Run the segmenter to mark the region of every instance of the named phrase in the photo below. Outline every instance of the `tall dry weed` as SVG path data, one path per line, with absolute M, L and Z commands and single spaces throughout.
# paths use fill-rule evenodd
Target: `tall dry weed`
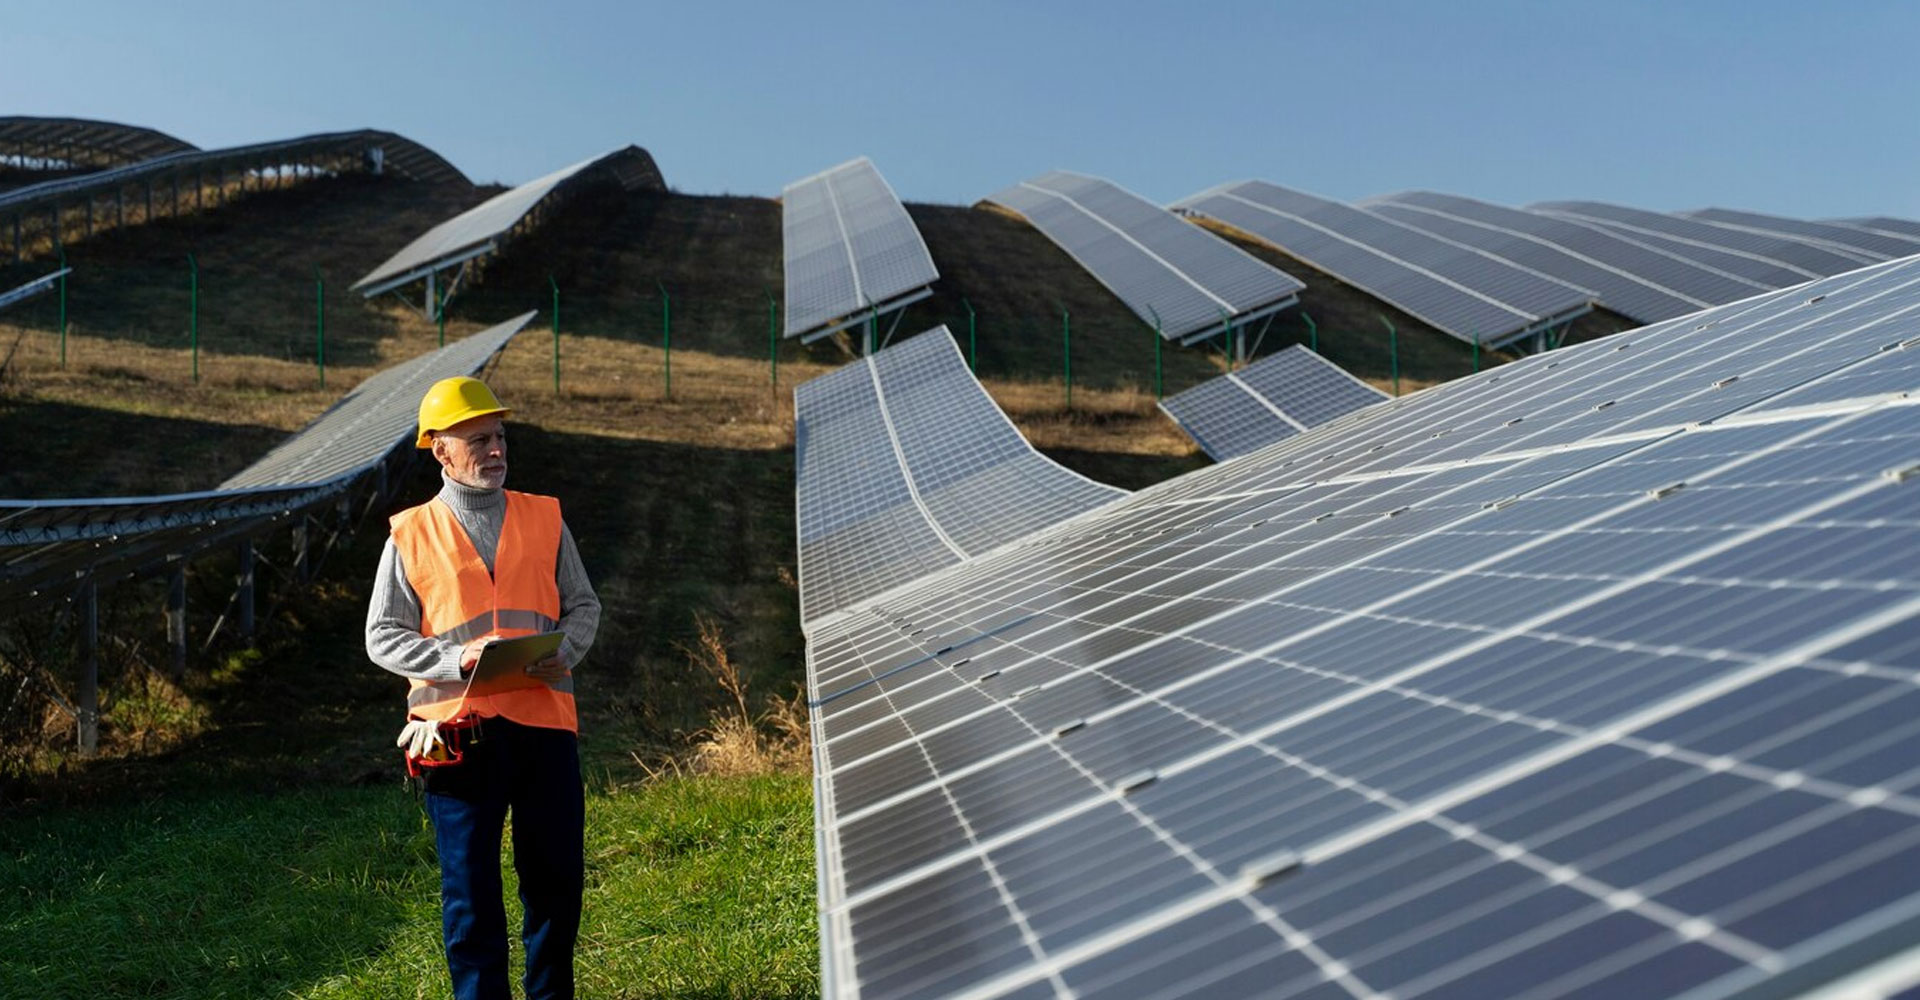
M 749 707 L 748 677 L 730 655 L 720 623 L 706 614 L 696 615 L 697 638 L 681 647 L 692 663 L 711 679 L 727 698 L 711 719 L 708 726 L 694 734 L 694 741 L 686 769 L 695 773 L 737 776 L 806 770 L 810 763 L 810 737 L 804 693 L 796 691 L 792 698 L 771 697 L 769 707 L 756 717 Z

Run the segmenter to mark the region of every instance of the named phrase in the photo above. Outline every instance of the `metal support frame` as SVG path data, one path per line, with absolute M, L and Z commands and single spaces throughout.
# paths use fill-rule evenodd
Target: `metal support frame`
M 933 293 L 930 287 L 924 287 L 916 291 L 869 307 L 865 310 L 808 333 L 801 335 L 801 344 L 810 344 L 853 326 L 867 322 L 871 313 L 876 315 L 900 310 L 913 303 L 931 297 Z
M 239 542 L 237 548 L 237 558 L 235 612 L 236 627 L 242 636 L 251 639 L 255 633 L 255 545 L 250 537 Z
M 99 732 L 99 663 L 98 592 L 97 583 L 89 577 L 81 586 L 78 598 L 80 605 L 79 633 L 81 674 L 76 716 L 78 750 L 81 755 L 90 756 L 97 752 Z
M 396 290 L 424 278 L 427 283 L 421 308 L 429 320 L 433 320 L 436 297 L 442 302 L 450 298 L 468 275 L 470 262 L 496 250 L 497 245 L 493 240 L 451 256 L 434 261 L 373 285 L 357 289 L 367 299 Z M 439 272 L 454 268 L 457 264 L 459 269 L 442 293 L 436 296 L 436 284 Z
M 165 607 L 165 617 L 168 643 L 170 651 L 170 673 L 178 680 L 185 672 L 187 644 L 185 615 L 186 603 L 186 569 L 184 561 L 175 567 L 170 575 Z
M 1217 326 L 1211 325 L 1202 330 L 1180 336 L 1178 340 L 1180 346 L 1189 346 L 1222 333 L 1231 322 L 1247 323 L 1270 316 L 1298 303 L 1298 295 L 1293 295 L 1267 306 L 1230 318 L 1229 322 Z

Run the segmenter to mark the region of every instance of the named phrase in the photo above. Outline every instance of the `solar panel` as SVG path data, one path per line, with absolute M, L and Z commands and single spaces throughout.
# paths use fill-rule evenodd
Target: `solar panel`
M 665 190 L 664 182 L 649 153 L 636 146 L 629 146 L 561 169 L 511 189 L 429 229 L 351 286 L 369 298 L 498 249 L 500 241 L 512 232 L 539 204 L 572 184 L 602 174 L 610 176 L 626 190 Z
M 368 377 L 310 424 L 212 491 L 145 497 L 0 500 L 0 606 L 14 612 L 65 596 L 83 578 L 103 579 L 161 565 L 230 538 L 243 538 L 263 524 L 331 500 L 413 438 L 419 398 L 431 383 L 447 376 L 476 373 L 536 314 L 530 312 Z
M 319 417 L 220 486 L 222 490 L 318 483 L 363 469 L 398 446 L 416 436 L 418 406 L 428 387 L 442 378 L 475 373 L 537 314 L 531 311 L 436 350 L 377 372 L 352 389 Z
M 1623 241 L 1594 228 L 1460 197 L 1424 192 L 1406 192 L 1358 203 L 1369 212 L 1478 249 L 1597 293 L 1601 306 L 1644 323 L 1656 322 L 1750 295 L 1767 287 L 1731 278 L 1679 258 Z
M 1752 232 L 1700 220 L 1590 201 L 1559 201 L 1526 206 L 1530 210 L 1595 222 L 1616 230 L 1644 237 L 1649 236 L 1705 248 L 1716 249 L 1782 268 L 1792 275 L 1787 281 L 1775 281 L 1776 287 L 1802 280 L 1846 272 L 1872 260 L 1865 255 L 1828 249 L 1800 239 Z
M 1806 239 L 1835 249 L 1877 261 L 1920 253 L 1920 237 L 1906 238 L 1862 231 L 1851 227 L 1789 218 L 1759 213 L 1718 208 L 1682 213 L 1688 217 L 1755 232 Z
M 1246 181 L 1219 186 L 1175 203 L 1176 208 L 1213 218 L 1266 242 L 1463 340 L 1498 346 L 1572 318 L 1591 309 L 1593 293 L 1460 244 L 1344 204 L 1261 181 Z
M 1920 238 L 1920 222 L 1892 217 L 1878 216 L 1872 217 L 1824 220 L 1829 223 L 1872 232 L 1896 236 Z
M 198 147 L 156 130 L 123 124 L 81 119 L 25 116 L 0 116 L 0 158 L 60 163 L 76 167 L 100 167 L 127 164 L 167 154 L 195 151 Z
M 786 186 L 782 200 L 786 314 L 785 336 L 813 334 L 805 339 L 816 339 L 873 314 L 897 308 L 930 294 L 926 287 L 939 277 L 925 243 L 901 202 L 870 160 L 862 157 Z
M 0 308 L 4 308 L 52 290 L 61 277 L 72 272 L 72 268 L 64 268 L 32 280 L 9 290 L 0 293 Z
M 999 192 L 986 199 L 1023 216 L 1166 338 L 1192 342 L 1222 331 L 1232 320 L 1249 320 L 1270 314 L 1293 303 L 1304 285 L 1297 279 L 1263 263 L 1221 239 L 1187 224 L 1166 210 L 1106 180 L 1056 170 Z
M 174 174 L 230 168 L 237 173 L 329 154 L 363 155 L 378 149 L 387 168 L 406 177 L 440 183 L 468 183 L 464 175 L 438 154 L 403 136 L 374 129 L 318 134 L 284 140 L 204 151 L 192 149 L 151 157 L 124 166 L 73 177 L 52 180 L 0 193 L 0 208 L 20 214 L 59 203 L 72 196 L 108 193 L 137 181 L 152 181 Z
M 1124 491 L 1093 482 L 1050 461 L 1033 449 L 974 379 L 944 325 L 796 387 L 796 479 L 803 620 L 816 621 L 858 601 L 994 549 L 1125 495 Z
M 1920 426 L 1911 392 L 1920 386 L 1920 261 L 1894 262 L 1542 355 L 1398 399 L 1147 491 L 809 626 L 824 996 L 1680 997 L 1802 996 L 1843 979 L 1891 993 L 1920 981 L 1920 572 Z
M 1389 397 L 1303 346 L 1292 345 L 1238 371 L 1215 377 L 1160 402 L 1160 407 L 1218 463 L 1243 455 Z

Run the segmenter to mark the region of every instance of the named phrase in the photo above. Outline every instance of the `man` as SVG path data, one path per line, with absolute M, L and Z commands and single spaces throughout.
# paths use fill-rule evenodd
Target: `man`
M 459 762 L 425 768 L 426 802 L 441 862 L 445 952 L 457 998 L 510 997 L 500 850 L 506 814 L 512 811 L 515 860 L 524 910 L 525 988 L 527 998 L 570 997 L 583 882 L 583 798 L 571 673 L 593 642 L 601 609 L 555 499 L 503 490 L 507 469 L 503 417 L 510 412 L 482 381 L 461 376 L 433 384 L 420 404 L 417 447 L 430 450 L 442 469 L 442 488 L 432 500 L 394 515 L 369 605 L 365 647 L 375 664 L 409 679 L 408 722 L 399 739 L 412 761 L 443 755 L 442 746 L 459 750 Z M 490 640 L 557 630 L 565 634 L 556 652 L 524 669 L 542 683 L 485 695 L 469 692 L 468 679 Z

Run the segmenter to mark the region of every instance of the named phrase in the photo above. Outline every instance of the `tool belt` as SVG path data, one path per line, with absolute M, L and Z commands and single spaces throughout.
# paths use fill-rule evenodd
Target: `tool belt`
M 465 748 L 478 738 L 481 720 L 479 716 L 468 715 L 439 723 L 437 731 L 439 742 L 423 758 L 403 753 L 409 777 L 422 777 L 424 769 L 454 766 L 463 762 Z

